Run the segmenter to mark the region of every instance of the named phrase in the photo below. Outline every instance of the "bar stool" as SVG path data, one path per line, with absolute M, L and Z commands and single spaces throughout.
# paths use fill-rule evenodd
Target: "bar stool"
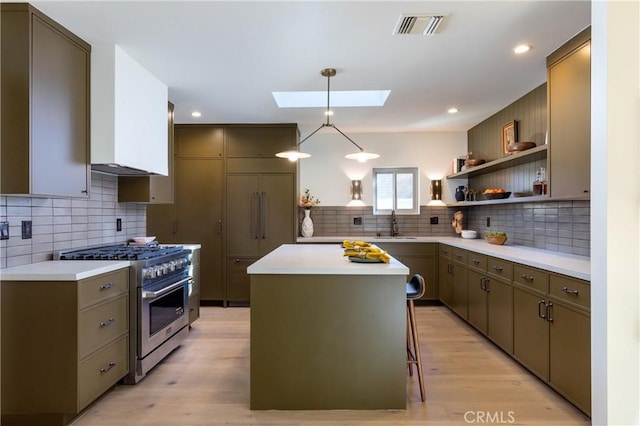
M 415 364 L 419 380 L 421 399 L 425 403 L 425 392 L 423 372 L 418 337 L 417 325 L 415 315 L 414 300 L 418 299 L 423 296 L 426 289 L 425 281 L 421 275 L 415 274 L 406 285 L 407 309 L 407 363 L 409 375 L 413 377 L 413 365 Z

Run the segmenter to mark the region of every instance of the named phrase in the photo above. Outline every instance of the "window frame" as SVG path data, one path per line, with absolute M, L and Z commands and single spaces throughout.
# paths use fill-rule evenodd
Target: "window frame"
M 372 170 L 373 192 L 373 215 L 390 215 L 394 210 L 396 215 L 420 215 L 420 174 L 419 167 L 381 167 L 379 168 L 373 168 Z M 378 174 L 389 174 L 393 174 L 393 205 L 392 209 L 378 209 L 377 206 L 378 205 L 377 200 L 378 196 L 377 189 L 377 178 Z M 408 173 L 413 175 L 413 186 L 412 190 L 413 196 L 413 207 L 410 209 L 398 209 L 397 184 L 397 174 L 406 174 Z

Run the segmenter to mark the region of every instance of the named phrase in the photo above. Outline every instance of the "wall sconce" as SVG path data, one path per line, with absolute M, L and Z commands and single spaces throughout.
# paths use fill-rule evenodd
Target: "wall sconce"
M 362 181 L 360 180 L 352 180 L 351 182 L 350 191 L 351 199 L 354 200 L 361 200 L 362 196 Z
M 441 200 L 442 196 L 442 181 L 438 179 L 439 180 L 431 180 L 430 191 L 431 199 L 435 201 L 437 201 Z

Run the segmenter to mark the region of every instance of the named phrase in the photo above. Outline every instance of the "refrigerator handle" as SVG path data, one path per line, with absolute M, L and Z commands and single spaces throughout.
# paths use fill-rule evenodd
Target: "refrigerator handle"
M 259 193 L 254 191 L 253 196 L 253 227 L 254 239 L 258 239 L 259 237 L 259 207 L 260 209 L 259 200 Z
M 266 208 L 265 204 L 266 192 L 262 191 L 260 200 L 261 204 L 260 206 L 261 222 L 261 227 L 262 239 L 266 239 Z

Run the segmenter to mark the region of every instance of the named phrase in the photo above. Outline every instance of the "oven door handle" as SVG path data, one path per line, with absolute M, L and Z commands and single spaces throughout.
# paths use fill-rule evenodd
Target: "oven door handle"
M 142 291 L 142 299 L 151 299 L 159 297 L 179 287 L 183 286 L 185 282 L 189 282 L 191 284 L 193 280 L 192 276 L 187 278 L 183 279 L 158 291 Z

